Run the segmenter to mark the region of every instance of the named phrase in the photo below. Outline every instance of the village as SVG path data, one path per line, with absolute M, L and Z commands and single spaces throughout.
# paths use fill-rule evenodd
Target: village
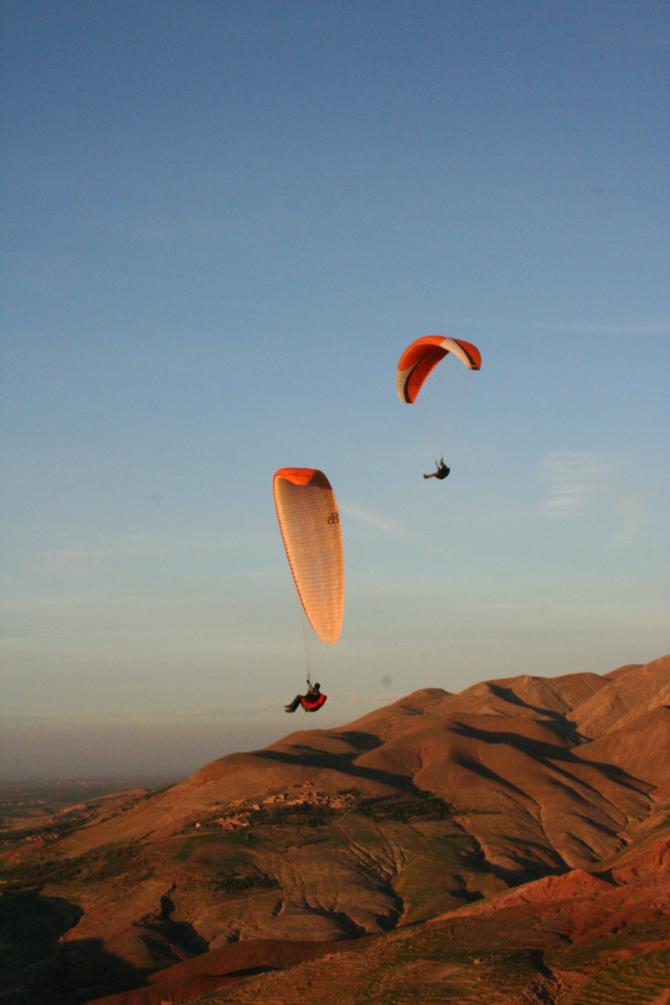
M 331 795 L 315 788 L 310 781 L 294 786 L 292 790 L 272 793 L 259 801 L 251 802 L 240 799 L 234 800 L 227 804 L 228 813 L 201 821 L 194 822 L 193 826 L 197 831 L 206 828 L 220 828 L 227 831 L 238 831 L 246 829 L 251 825 L 253 816 L 261 813 L 265 810 L 316 808 L 339 812 L 349 809 L 354 806 L 358 798 L 358 793 L 350 790 Z

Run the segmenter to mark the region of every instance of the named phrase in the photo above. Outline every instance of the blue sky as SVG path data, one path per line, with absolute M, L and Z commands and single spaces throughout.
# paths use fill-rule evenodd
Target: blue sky
M 92 772 L 187 771 L 220 754 L 268 742 L 307 721 L 278 713 L 301 684 L 307 659 L 330 697 L 314 726 L 340 724 L 422 685 L 456 690 L 490 676 L 608 670 L 667 652 L 668 362 L 667 8 L 663 3 L 410 3 L 9 2 L 2 9 L 3 370 L 2 403 L 4 653 L 2 660 L 4 777 Z M 342 513 L 347 583 L 344 630 L 336 648 L 322 647 L 305 632 L 274 519 L 272 472 L 285 464 L 322 467 L 334 486 Z M 394 367 L 405 344 L 431 330 L 476 342 L 483 354 L 481 373 L 447 360 L 412 408 L 395 398 Z M 421 474 L 443 450 L 453 469 L 447 483 L 423 482 Z

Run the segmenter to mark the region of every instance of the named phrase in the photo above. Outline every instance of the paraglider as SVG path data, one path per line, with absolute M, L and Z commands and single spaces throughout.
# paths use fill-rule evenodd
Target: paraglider
M 450 474 L 450 469 L 446 464 L 443 457 L 440 461 L 436 461 L 436 471 L 428 474 L 424 473 L 423 478 L 428 479 L 435 478 L 439 480 L 445 479 Z
M 286 713 L 294 713 L 299 705 L 302 707 L 305 712 L 314 712 L 321 708 L 327 699 L 327 696 L 320 691 L 320 686 L 319 682 L 312 684 L 308 676 L 306 683 L 308 689 L 305 695 L 298 694 L 290 703 L 284 706 Z
M 335 644 L 341 632 L 344 600 L 344 565 L 341 528 L 336 499 L 329 480 L 321 470 L 310 468 L 281 468 L 275 472 L 273 479 L 273 492 L 277 518 L 289 565 L 300 601 L 308 621 L 318 638 L 326 644 Z M 318 685 L 311 686 L 308 679 L 309 690 L 305 696 L 296 696 L 298 702 L 285 707 L 287 711 L 294 711 L 299 703 L 307 711 L 316 711 L 326 700 Z
M 430 334 L 416 339 L 403 351 L 396 369 L 396 388 L 399 399 L 405 403 L 414 404 L 425 382 L 435 367 L 449 354 L 455 355 L 469 370 L 479 370 L 481 366 L 481 355 L 477 347 L 471 343 L 434 334 Z M 443 458 L 436 462 L 436 471 L 429 474 L 424 474 L 424 479 L 435 478 L 442 481 L 451 473 Z
M 335 644 L 341 632 L 344 597 L 344 568 L 341 527 L 335 496 L 329 481 L 323 472 L 312 468 L 281 468 L 274 474 L 273 489 L 276 512 L 287 557 L 296 588 L 306 616 L 316 635 L 326 644 Z
M 479 370 L 481 366 L 481 355 L 477 347 L 470 343 L 434 334 L 430 334 L 416 339 L 402 353 L 396 369 L 396 386 L 398 395 L 401 401 L 411 404 L 415 402 L 426 379 L 441 360 L 450 353 L 457 357 L 469 370 Z

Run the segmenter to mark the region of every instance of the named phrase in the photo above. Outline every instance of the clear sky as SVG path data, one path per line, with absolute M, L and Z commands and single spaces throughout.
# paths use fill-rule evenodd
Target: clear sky
M 670 349 L 667 80 L 668 7 L 662 2 L 506 2 L 172 2 L 168 0 L 6 0 L 2 5 L 3 375 L 2 379 L 3 557 L 2 778 L 152 771 L 186 773 L 219 754 L 265 744 L 293 728 L 341 723 L 423 685 L 458 690 L 480 679 L 524 673 L 602 672 L 667 653 L 668 378 Z M 343 635 L 337 647 L 321 646 L 305 630 L 275 522 L 270 481 L 276 467 L 320 466 L 333 483 L 342 515 L 347 586 Z M 407 342 L 431 330 L 474 341 L 484 355 L 481 373 L 445 361 L 413 408 L 395 398 L 394 365 Z M 303 686 L 306 658 L 330 699 L 318 719 L 285 716 L 281 705 Z M 453 468 L 446 483 L 421 479 L 442 450 Z

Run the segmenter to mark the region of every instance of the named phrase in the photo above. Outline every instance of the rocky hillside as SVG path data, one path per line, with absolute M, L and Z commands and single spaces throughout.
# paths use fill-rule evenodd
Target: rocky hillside
M 39 949 L 8 961 L 7 979 L 16 1000 L 32 1001 L 39 987 L 42 1001 L 65 1005 L 156 981 L 159 972 L 192 966 L 219 952 L 218 977 L 233 955 L 252 943 L 329 943 L 371 937 L 371 947 L 358 940 L 355 958 L 413 938 L 414 927 L 460 910 L 458 926 L 486 927 L 484 905 L 499 903 L 509 888 L 540 880 L 551 891 L 559 881 L 612 884 L 603 871 L 654 836 L 667 817 L 670 780 L 670 657 L 646 665 L 627 666 L 606 675 L 574 674 L 551 678 L 528 675 L 487 681 L 453 695 L 439 689 L 424 689 L 338 729 L 298 731 L 262 750 L 220 758 L 164 792 L 105 803 L 78 828 L 37 843 L 11 847 L 3 853 L 4 905 L 13 897 L 12 910 L 50 919 Z M 270 967 L 261 951 L 258 961 L 237 967 L 237 973 Z M 54 989 L 54 966 L 61 984 Z
M 329 953 L 284 972 L 264 974 L 188 1001 L 193 1005 L 251 1005 L 257 1003 L 296 1005 L 316 1000 L 322 1005 L 344 1005 L 352 1002 L 379 1005 L 409 1005 L 416 1002 L 468 1005 L 628 1005 L 667 1005 L 670 995 L 670 839 L 667 835 L 650 842 L 608 871 L 592 873 L 577 869 L 557 877 L 546 877 L 412 928 L 403 929 L 336 955 Z M 114 1005 L 158 1005 L 159 998 L 117 997 Z

